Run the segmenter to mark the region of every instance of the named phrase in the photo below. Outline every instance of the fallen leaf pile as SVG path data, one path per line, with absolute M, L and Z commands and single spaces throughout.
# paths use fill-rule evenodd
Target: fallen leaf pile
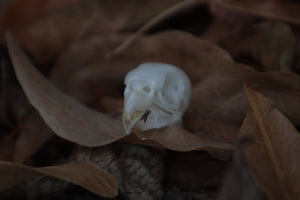
M 118 1 L 100 0 L 85 1 L 81 0 L 32 0 L 24 2 L 20 0 L 0 1 L 0 57 L 1 61 L 0 94 L 0 199 L 107 199 L 126 200 L 143 199 L 147 200 L 172 199 L 223 200 L 254 199 L 285 200 L 300 199 L 300 164 L 297 158 L 300 154 L 300 40 L 300 3 L 291 0 L 287 1 L 265 0 L 261 1 L 217 0 L 163 0 L 159 1 L 141 0 Z M 143 62 L 160 62 L 174 65 L 182 69 L 191 78 L 192 92 L 190 106 L 184 115 L 183 126 L 173 125 L 147 131 L 134 131 L 129 136 L 124 132 L 122 121 L 124 78 L 128 72 Z

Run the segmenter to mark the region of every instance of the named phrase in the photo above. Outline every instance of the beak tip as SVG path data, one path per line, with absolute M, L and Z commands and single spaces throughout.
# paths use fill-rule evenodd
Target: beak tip
M 143 114 L 143 112 L 137 111 L 138 112 L 131 113 L 123 112 L 122 117 L 123 124 L 125 131 L 125 132 L 128 136 L 130 134 L 132 129 L 134 126 L 140 119 Z
M 124 128 L 126 134 L 129 135 L 131 132 L 132 126 L 130 126 L 130 122 L 126 121 L 123 120 L 123 124 Z
M 126 134 L 129 135 L 130 135 L 131 131 L 132 128 L 134 124 L 132 122 L 132 118 L 131 120 L 130 115 L 131 114 L 127 113 L 124 112 L 122 116 L 122 120 L 124 129 Z

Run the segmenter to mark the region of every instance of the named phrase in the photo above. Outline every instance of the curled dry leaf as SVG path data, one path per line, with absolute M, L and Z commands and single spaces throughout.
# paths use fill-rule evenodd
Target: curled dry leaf
M 89 146 L 99 146 L 107 144 L 119 139 L 125 136 L 121 122 L 110 117 L 102 113 L 97 112 L 84 106 L 75 100 L 59 91 L 44 77 L 34 67 L 30 61 L 10 34 L 7 34 L 7 40 L 9 51 L 17 77 L 25 93 L 32 104 L 38 111 L 48 126 L 59 136 L 82 145 Z
M 109 174 L 95 165 L 91 163 L 87 162 L 75 162 L 57 166 L 43 167 L 39 168 L 29 167 L 24 165 L 13 163 L 8 162 L 0 161 L 0 176 L 1 174 L 0 191 L 2 192 L 27 181 L 41 176 L 49 176 L 53 177 L 73 183 L 85 188 L 90 191 L 101 196 L 108 197 L 115 197 L 118 193 L 116 180 Z
M 225 139 L 221 139 L 216 136 L 211 138 L 204 135 L 198 134 L 194 134 L 182 128 L 177 125 L 172 125 L 167 127 L 141 132 L 133 132 L 136 134 L 132 134 L 125 137 L 121 140 L 133 143 L 162 148 L 163 147 L 176 151 L 181 151 L 183 152 L 195 150 L 222 150 L 229 151 L 233 150 L 232 140 L 229 141 Z M 230 137 L 235 137 L 234 135 Z
M 245 159 L 253 176 L 258 184 L 271 200 L 284 199 L 288 200 L 295 199 L 299 199 L 300 194 L 300 190 L 299 186 L 300 182 L 300 160 L 296 158 L 300 152 L 300 137 L 299 133 L 290 121 L 278 110 L 273 108 L 271 99 L 268 98 L 257 92 L 246 87 L 246 90 L 250 104 L 250 107 L 246 118 L 244 121 L 240 131 L 241 136 L 249 136 L 254 139 L 254 143 L 245 146 Z
M 170 149 L 178 151 L 182 151 L 203 150 L 233 150 L 233 145 L 229 143 L 224 143 L 211 140 L 203 138 L 201 136 L 193 134 L 187 130 L 183 129 L 177 125 L 171 125 L 164 128 L 151 130 L 142 132 L 137 132 L 136 135 L 142 140 L 153 140 Z

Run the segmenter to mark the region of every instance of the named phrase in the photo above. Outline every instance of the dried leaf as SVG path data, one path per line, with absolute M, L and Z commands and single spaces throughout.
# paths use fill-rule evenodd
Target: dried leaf
M 14 186 L 43 175 L 54 177 L 63 180 L 73 183 L 85 188 L 90 191 L 101 196 L 108 197 L 114 197 L 118 194 L 117 187 L 117 183 L 113 177 L 109 174 L 100 168 L 93 164 L 88 162 L 78 162 L 70 163 L 58 166 L 54 166 L 37 168 L 29 167 L 24 165 L 13 163 L 8 162 L 0 161 L 0 175 L 1 173 L 0 191 L 2 192 L 9 189 Z
M 112 56 L 119 54 L 131 45 L 138 36 L 167 19 L 174 15 L 200 5 L 204 3 L 208 3 L 213 6 L 219 6 L 232 11 L 236 11 L 241 12 L 246 16 L 247 21 L 249 17 L 244 14 L 249 14 L 267 18 L 283 20 L 291 23 L 300 24 L 300 16 L 298 12 L 300 8 L 298 4 L 290 2 L 274 1 L 259 2 L 247 1 L 243 1 L 213 0 L 212 1 L 206 0 L 186 0 L 175 5 L 163 11 L 149 21 L 137 30 L 135 34 L 134 34 L 126 40 L 111 53 Z M 233 18 L 238 17 L 246 18 L 240 14 L 234 15 L 233 14 Z
M 245 146 L 245 159 L 249 166 L 249 168 L 259 186 L 260 186 L 270 199 L 299 199 L 300 193 L 299 183 L 300 177 L 300 160 L 296 158 L 300 152 L 300 137 L 299 133 L 290 121 L 279 111 L 273 108 L 271 99 L 265 97 L 259 93 L 246 87 L 247 94 L 250 102 L 250 107 L 246 118 L 243 123 L 241 130 L 241 135 L 249 135 L 254 138 L 254 143 L 250 145 Z
M 123 82 L 127 73 L 142 62 L 166 62 L 182 68 L 186 72 L 193 84 L 197 83 L 203 79 L 218 67 L 224 64 L 233 62 L 231 56 L 224 50 L 206 41 L 184 32 L 174 31 L 167 31 L 153 35 L 147 35 L 139 37 L 134 44 L 131 45 L 130 50 L 112 58 L 107 58 L 107 53 L 111 51 L 126 38 L 127 35 L 113 34 L 103 35 L 100 37 L 92 37 L 74 44 L 68 49 L 58 58 L 57 63 L 52 74 L 53 80 L 60 88 L 67 81 L 69 77 L 77 77 L 72 81 L 89 80 L 101 80 L 100 84 L 109 83 L 113 86 L 112 90 L 116 90 L 115 85 L 119 85 L 119 88 L 123 87 Z
M 15 130 L 2 139 L 1 137 L 0 148 L 0 160 L 7 161 L 13 161 L 18 163 L 22 163 L 27 160 L 35 153 L 48 141 L 54 136 L 53 132 L 47 127 L 38 114 L 33 112 L 26 115 L 19 123 L 20 123 Z
M 232 31 L 231 27 L 224 23 L 223 21 L 219 20 L 214 20 L 210 25 L 201 35 L 201 38 L 205 39 L 215 44 L 220 44 L 220 40 L 230 37 L 232 35 Z
M 247 30 L 247 34 L 238 39 L 226 39 L 222 41 L 222 46 L 226 48 L 236 60 L 241 60 L 240 57 L 245 57 L 254 59 L 259 65 L 258 69 L 262 71 L 275 70 L 287 70 L 292 71 L 293 65 L 295 61 L 296 42 L 296 38 L 291 29 L 287 24 L 276 22 L 262 22 L 254 25 Z
M 88 1 L 80 0 L 64 0 L 60 1 L 42 0 L 31 0 L 28 2 L 10 0 L 12 5 L 7 8 L 4 16 L 0 16 L 0 43 L 3 43 L 3 36 L 5 31 L 11 30 L 19 43 L 40 61 L 50 61 L 71 43 L 91 34 L 100 34 L 109 32 L 126 31 L 134 30 L 147 21 L 155 14 L 180 0 L 165 0 L 155 3 L 151 1 L 147 0 L 140 1 L 132 0 L 126 2 L 122 1 L 117 2 L 92 0 Z
M 164 146 L 159 143 L 152 140 L 142 140 L 135 134 L 131 134 L 127 136 L 123 138 L 122 137 L 122 141 L 124 141 L 130 143 L 142 145 L 154 147 L 163 148 L 163 147 Z
M 216 19 L 215 21 L 219 22 L 226 26 L 228 30 L 229 28 L 230 30 L 230 36 L 234 38 L 238 37 L 243 33 L 244 33 L 248 26 L 254 23 L 257 19 L 258 18 L 254 16 L 247 13 L 241 12 L 237 12 L 226 8 L 226 7 L 218 5 L 218 4 L 211 3 L 210 6 L 210 10 Z M 225 4 L 229 0 L 225 0 Z M 219 33 L 217 34 L 221 34 L 223 33 Z
M 39 149 L 54 136 L 54 134 L 51 130 L 44 122 L 37 112 L 35 111 L 34 111 L 27 116 L 22 123 L 18 137 L 15 142 L 14 146 L 13 161 L 18 163 L 22 163 L 30 158 L 34 153 L 38 152 Z
M 178 3 L 168 8 L 160 13 L 145 24 L 136 31 L 132 36 L 127 39 L 120 45 L 111 53 L 110 52 L 110 56 L 115 56 L 119 54 L 123 51 L 128 47 L 129 47 L 132 42 L 140 35 L 150 30 L 154 27 L 172 17 L 184 11 L 190 10 L 206 2 L 206 0 L 186 0 L 184 1 L 178 2 Z
M 203 80 L 193 88 L 192 94 L 191 105 L 188 111 L 187 115 L 199 115 L 209 119 L 219 121 L 224 123 L 240 125 L 246 114 L 248 105 L 248 101 L 242 85 L 244 81 L 250 87 L 258 90 L 274 100 L 274 106 L 279 109 L 296 125 L 300 125 L 300 107 L 298 106 L 300 99 L 300 78 L 297 74 L 288 72 L 281 72 L 277 71 L 264 73 L 255 71 L 244 65 L 224 63 L 216 68 Z
M 213 0 L 212 3 L 234 11 L 250 14 L 262 17 L 279 20 L 283 20 L 287 22 L 296 24 L 300 24 L 300 16 L 299 9 L 300 11 L 300 6 L 297 2 L 289 1 L 271 1 L 267 0 L 265 1 L 237 0 L 229 1 L 231 0 Z
M 232 163 L 225 176 L 224 179 L 219 196 L 218 200 L 263 200 L 263 197 L 252 177 L 247 166 L 245 165 L 243 156 L 243 150 L 244 146 L 249 144 L 248 143 L 252 141 L 247 138 L 241 138 L 235 150 L 234 157 Z
M 191 133 L 184 129 L 183 129 L 176 125 L 172 125 L 167 127 L 159 129 L 149 130 L 151 131 L 137 132 L 136 135 L 142 140 L 153 140 L 170 149 L 177 151 L 190 151 L 198 149 L 199 150 L 232 150 L 233 148 L 232 144 L 219 142 L 207 139 L 197 135 Z
M 7 34 L 7 40 L 9 51 L 17 77 L 23 88 L 25 93 L 34 107 L 38 110 L 40 114 L 50 128 L 59 136 L 82 145 L 91 146 L 98 146 L 108 144 L 125 136 L 121 122 L 96 111 L 89 109 L 70 97 L 57 90 L 50 82 L 37 71 L 16 42 L 11 35 Z

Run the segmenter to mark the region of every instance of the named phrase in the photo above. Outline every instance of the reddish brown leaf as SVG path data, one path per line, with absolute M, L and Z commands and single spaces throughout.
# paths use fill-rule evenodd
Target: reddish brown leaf
M 245 158 L 251 172 L 259 185 L 264 191 L 270 199 L 299 199 L 300 193 L 299 183 L 300 177 L 300 160 L 296 158 L 300 152 L 300 137 L 299 133 L 290 121 L 279 111 L 273 108 L 271 99 L 265 97 L 259 93 L 246 87 L 247 94 L 249 99 L 250 105 L 249 111 L 240 131 L 242 135 L 249 135 L 255 139 L 253 144 L 245 146 Z
M 54 166 L 37 168 L 29 167 L 24 165 L 13 163 L 0 161 L 0 173 L 1 177 L 0 186 L 0 191 L 5 191 L 16 185 L 41 176 L 45 175 L 53 177 L 73 183 L 85 188 L 90 191 L 101 196 L 108 197 L 114 197 L 118 195 L 117 187 L 117 183 L 115 179 L 109 174 L 100 168 L 93 164 L 88 162 L 78 162 L 70 163 L 58 166 Z
M 38 111 L 48 126 L 59 136 L 77 143 L 88 146 L 98 146 L 110 143 L 125 136 L 121 121 L 112 118 L 102 113 L 99 113 L 84 106 L 75 100 L 59 91 L 44 77 L 35 69 L 30 61 L 13 38 L 11 35 L 7 35 L 7 41 L 10 54 L 17 77 L 21 84 L 29 100 Z

